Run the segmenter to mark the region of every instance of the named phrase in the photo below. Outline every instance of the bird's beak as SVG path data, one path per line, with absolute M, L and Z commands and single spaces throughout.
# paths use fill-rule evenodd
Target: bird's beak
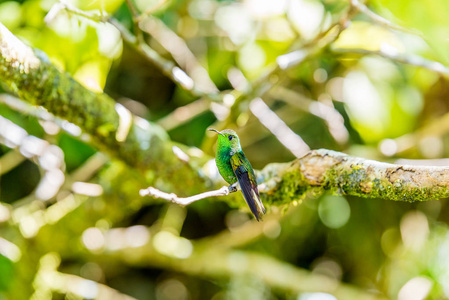
M 224 136 L 224 134 L 217 130 L 212 128 L 207 129 L 210 131 L 212 131 L 216 132 L 216 133 Z

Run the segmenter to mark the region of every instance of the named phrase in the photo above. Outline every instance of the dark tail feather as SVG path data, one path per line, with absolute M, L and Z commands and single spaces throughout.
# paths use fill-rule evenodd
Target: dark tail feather
M 258 191 L 257 186 L 253 186 L 250 180 L 248 172 L 236 174 L 245 199 L 251 211 L 255 217 L 259 222 L 260 218 L 260 213 L 265 214 L 265 209 L 260 199 Z

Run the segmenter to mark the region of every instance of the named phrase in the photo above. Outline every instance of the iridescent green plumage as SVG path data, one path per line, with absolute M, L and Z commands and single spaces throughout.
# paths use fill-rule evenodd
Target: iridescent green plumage
M 225 181 L 232 185 L 238 181 L 245 199 L 256 219 L 259 220 L 261 214 L 265 214 L 265 209 L 260 199 L 255 174 L 253 169 L 250 163 L 244 154 L 241 148 L 238 136 L 233 130 L 227 129 L 220 132 L 214 129 L 208 129 L 218 133 L 218 138 L 216 154 L 216 162 L 219 172 Z

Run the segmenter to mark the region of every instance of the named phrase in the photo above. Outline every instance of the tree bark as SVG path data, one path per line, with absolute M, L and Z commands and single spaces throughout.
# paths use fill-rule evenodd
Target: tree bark
M 261 172 L 259 177 L 267 183 L 262 186 L 262 191 L 266 192 L 266 201 L 273 203 L 286 203 L 300 199 L 310 194 L 316 195 L 328 191 L 339 194 L 362 197 L 409 202 L 418 201 L 427 201 L 449 197 L 449 167 L 435 166 L 416 166 L 391 164 L 350 156 L 339 152 L 323 149 L 310 151 L 307 155 L 290 163 L 268 165 Z

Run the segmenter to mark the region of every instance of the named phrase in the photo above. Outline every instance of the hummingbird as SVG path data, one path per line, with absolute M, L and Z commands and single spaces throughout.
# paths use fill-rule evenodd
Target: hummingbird
M 242 150 L 239 139 L 235 131 L 228 129 L 220 131 L 211 128 L 207 130 L 216 132 L 218 135 L 216 154 L 216 164 L 220 174 L 226 182 L 230 184 L 229 189 L 231 191 L 236 191 L 237 181 L 240 186 L 244 197 L 251 211 L 259 222 L 261 215 L 265 213 L 265 209 L 260 198 L 254 171 L 249 161 L 246 157 Z

